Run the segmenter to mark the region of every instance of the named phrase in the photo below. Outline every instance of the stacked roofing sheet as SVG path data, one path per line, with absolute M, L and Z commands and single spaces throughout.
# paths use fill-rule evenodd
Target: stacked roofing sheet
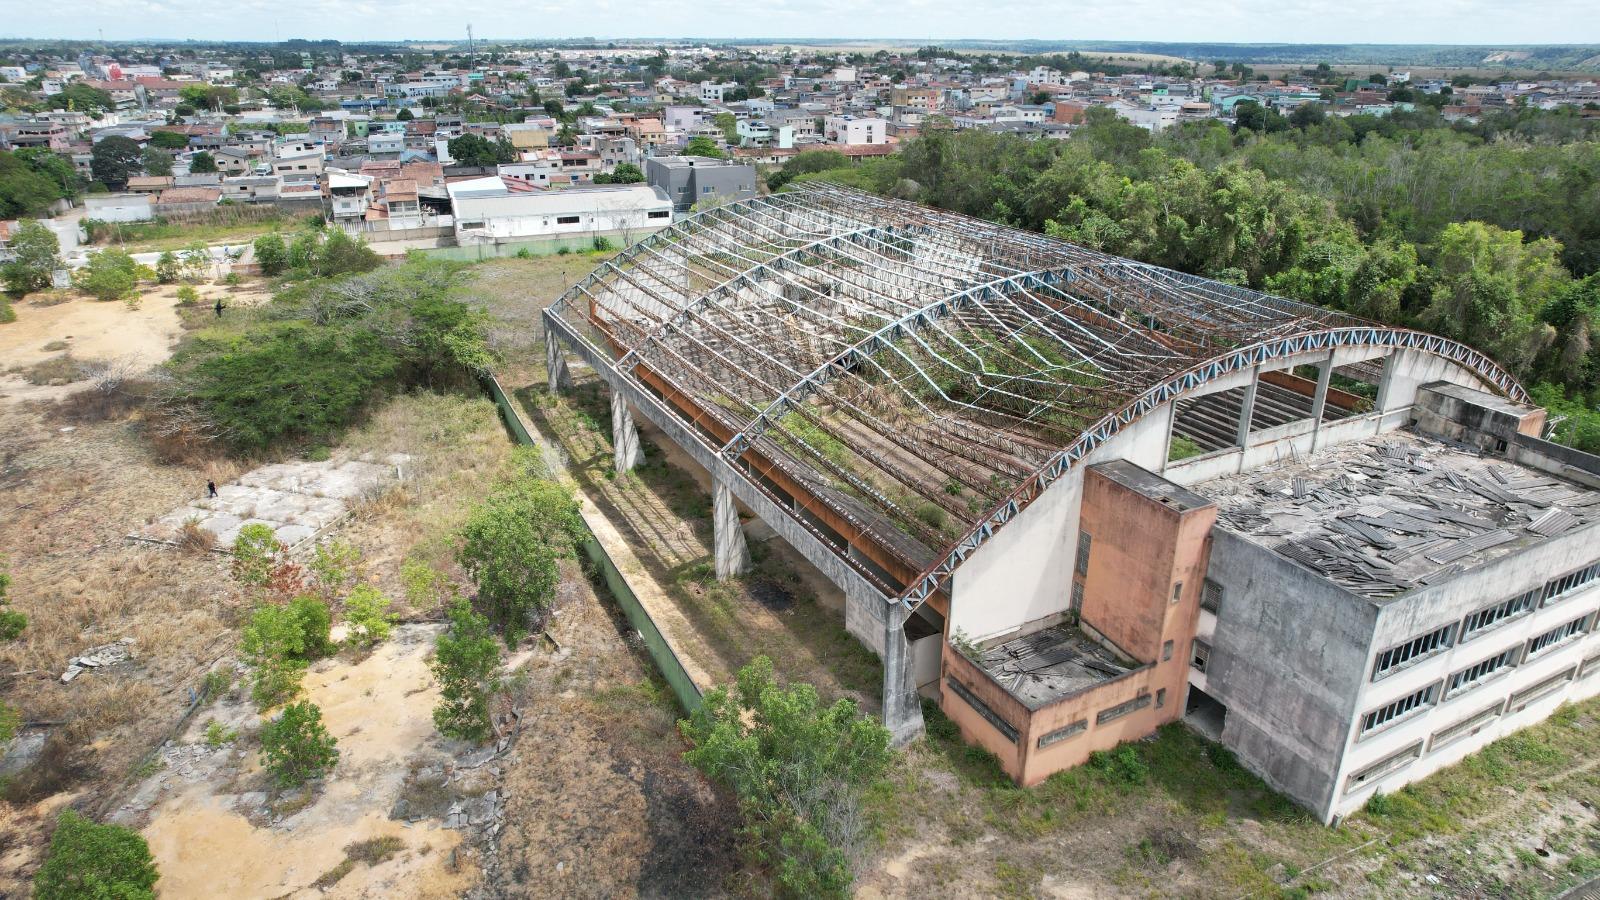
M 1374 597 L 1388 596 L 1446 579 L 1486 560 L 1600 519 L 1600 493 L 1522 466 L 1485 459 L 1472 451 L 1403 431 L 1322 451 L 1307 462 L 1294 461 L 1208 482 L 1194 489 L 1219 503 L 1219 522 L 1232 530 L 1257 537 L 1283 555 L 1359 593 Z

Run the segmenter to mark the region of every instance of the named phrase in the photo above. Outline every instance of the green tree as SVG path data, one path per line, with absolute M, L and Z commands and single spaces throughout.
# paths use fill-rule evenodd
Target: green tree
M 273 570 L 287 549 L 276 537 L 272 527 L 263 522 L 244 524 L 236 535 L 232 550 L 232 575 L 245 585 L 260 586 L 267 584 Z
M 173 158 L 168 152 L 152 146 L 146 146 L 142 152 L 142 160 L 144 172 L 151 176 L 170 176 L 173 172 Z
M 70 163 L 66 163 L 68 181 L 64 184 L 56 178 L 55 164 L 61 162 L 61 157 L 39 151 L 22 150 L 15 153 L 0 152 L 0 219 L 45 215 L 56 201 L 72 192 L 67 188 L 77 181 Z
M 207 151 L 200 151 L 191 158 L 190 167 L 191 173 L 201 174 L 206 173 L 216 173 L 219 169 L 212 154 Z
M 46 860 L 34 876 L 33 895 L 36 900 L 153 900 L 158 871 L 145 839 L 135 830 L 121 826 L 96 823 L 67 808 L 59 815 Z
M 611 174 L 611 183 L 618 184 L 625 184 L 642 183 L 645 179 L 643 172 L 636 165 L 629 163 L 621 163 L 616 166 Z
M 253 246 L 255 259 L 263 275 L 271 277 L 281 274 L 288 266 L 288 250 L 281 236 L 275 232 L 256 238 Z
M 720 159 L 725 158 L 725 154 L 711 138 L 701 135 L 696 135 L 688 140 L 681 155 Z
M 74 286 L 98 300 L 109 301 L 126 299 L 135 294 L 139 280 L 143 278 L 155 278 L 155 273 L 147 267 L 140 265 L 125 251 L 118 248 L 110 248 L 90 255 L 85 265 L 74 271 L 72 277 Z
M 387 639 L 391 632 L 394 617 L 390 614 L 391 600 L 370 584 L 363 583 L 355 586 L 344 600 L 345 621 L 348 627 L 347 644 L 361 650 L 369 648 Z
M 796 684 L 781 688 L 774 680 L 771 659 L 759 655 L 739 671 L 734 687 L 708 691 L 700 709 L 679 726 L 692 747 L 684 759 L 738 797 L 746 852 L 754 863 L 773 870 L 783 894 L 796 897 L 846 897 L 852 881 L 852 863 L 865 844 L 865 817 L 861 814 L 862 797 L 884 774 L 891 760 L 888 731 L 846 698 L 824 707 L 812 685 Z
M 287 606 L 264 604 L 256 608 L 242 634 L 241 656 L 251 668 L 252 684 L 252 698 L 259 708 L 266 710 L 298 694 L 305 668 L 306 641 L 301 617 Z
M 319 597 L 311 594 L 301 594 L 291 599 L 287 607 L 294 619 L 301 635 L 302 659 L 309 661 L 331 655 L 337 648 L 330 638 L 332 618 L 327 603 Z
M 88 113 L 98 118 L 97 113 L 114 109 L 115 103 L 109 92 L 95 88 L 82 82 L 73 82 L 65 87 L 62 92 L 49 98 L 49 102 L 52 108 L 70 110 Z
M 499 665 L 500 649 L 491 632 L 488 620 L 474 612 L 465 600 L 457 599 L 449 609 L 449 628 L 437 638 L 435 652 L 430 667 L 440 687 L 440 699 L 433 712 L 433 722 L 440 733 L 452 738 L 481 742 L 493 733 L 487 704 L 494 677 Z
M 308 567 L 323 597 L 332 598 L 343 593 L 359 579 L 362 569 L 360 550 L 352 544 L 338 537 L 329 541 L 317 544 L 314 548 Z
M 168 250 L 162 252 L 159 256 L 155 267 L 156 279 L 160 284 L 172 284 L 179 280 L 183 268 L 176 255 L 172 251 Z
M 336 765 L 339 757 L 336 740 L 323 725 L 320 708 L 307 700 L 288 705 L 275 719 L 262 727 L 260 737 L 264 767 L 280 786 L 294 786 L 322 776 Z
M 158 130 L 150 135 L 148 145 L 165 150 L 183 150 L 189 146 L 189 138 L 184 134 L 174 131 Z
M 1555 329 L 1541 319 L 1542 307 L 1567 286 L 1569 278 L 1559 262 L 1560 244 L 1548 237 L 1525 243 L 1522 233 L 1479 222 L 1450 223 L 1440 234 L 1433 269 L 1435 277 L 1424 321 L 1439 332 L 1490 353 L 1493 358 L 1515 370 L 1522 371 L 1555 339 Z
M 493 625 L 502 633 L 508 647 L 514 646 L 525 633 L 533 616 L 550 605 L 558 579 L 557 560 L 570 554 L 583 526 L 569 490 L 546 478 L 537 455 L 521 447 L 514 453 L 514 473 L 475 508 L 462 528 L 457 560 L 475 580 L 478 604 Z
M 409 109 L 403 108 L 397 113 L 396 118 L 397 121 L 412 121 L 414 116 Z
M 90 169 L 94 179 L 115 190 L 126 188 L 128 178 L 142 170 L 144 162 L 142 148 L 130 138 L 118 135 L 112 135 L 101 139 L 95 143 L 91 155 Z
M 59 255 L 59 242 L 53 231 L 36 221 L 22 221 L 11 235 L 10 249 L 15 258 L 0 267 L 0 278 L 9 292 L 20 295 L 44 289 L 51 285 L 53 273 L 64 265 Z
M 448 141 L 449 156 L 462 166 L 493 166 L 500 163 L 515 162 L 516 156 L 514 149 L 506 141 L 491 141 L 484 137 L 474 134 L 465 134 Z

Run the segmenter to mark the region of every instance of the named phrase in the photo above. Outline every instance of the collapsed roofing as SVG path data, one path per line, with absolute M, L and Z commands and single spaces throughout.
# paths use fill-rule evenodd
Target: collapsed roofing
M 672 409 L 733 462 L 752 450 L 810 490 L 811 498 L 925 575 L 905 590 L 921 600 L 977 545 L 1073 464 L 1131 420 L 1197 383 L 1277 356 L 1345 343 L 1440 348 L 1504 392 L 1521 397 L 1515 381 L 1478 353 L 1432 336 L 1390 329 L 1326 310 L 1082 248 L 1032 233 L 825 184 L 808 183 L 789 193 L 753 198 L 705 211 L 630 248 L 568 291 L 548 312 L 611 360 L 619 375 L 689 402 Z
M 1217 501 L 1219 525 L 1249 536 L 1355 592 L 1379 599 L 1452 577 L 1475 566 L 1600 519 L 1600 492 L 1503 460 L 1490 461 L 1469 450 L 1402 430 L 1324 450 L 1309 460 L 1293 460 L 1236 475 L 1225 476 L 1194 486 L 1194 490 Z

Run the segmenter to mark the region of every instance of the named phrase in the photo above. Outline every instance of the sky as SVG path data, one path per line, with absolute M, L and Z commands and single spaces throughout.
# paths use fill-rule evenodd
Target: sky
M 1024 39 L 1320 43 L 1430 43 L 1490 45 L 1600 43 L 1600 20 L 1593 0 L 1436 0 L 1400 6 L 1389 0 L 1103 0 L 994 0 L 980 5 L 967 0 L 893 0 L 869 4 L 854 0 L 584 0 L 535 0 L 525 3 L 462 4 L 432 0 L 316 0 L 306 5 L 271 0 L 54 0 L 46 3 L 0 0 L 0 38 L 174 39 L 221 40 L 336 39 L 340 40 L 461 39 L 469 22 L 479 40 L 698 36 L 707 38 Z

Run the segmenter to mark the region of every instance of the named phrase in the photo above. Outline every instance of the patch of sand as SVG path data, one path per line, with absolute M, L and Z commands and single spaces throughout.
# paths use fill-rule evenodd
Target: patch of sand
M 434 739 L 431 710 L 439 695 L 425 664 L 438 626 L 397 627 L 394 638 L 355 665 L 339 659 L 318 664 L 305 678 L 306 696 L 321 708 L 325 724 L 338 741 L 340 760 L 313 804 L 271 827 L 259 827 L 234 808 L 240 796 L 218 792 L 220 779 L 200 780 L 163 799 L 144 831 L 162 874 L 157 886 L 163 898 L 268 897 L 459 897 L 477 878 L 472 853 L 457 854 L 463 836 L 429 821 L 409 826 L 387 818 L 407 772 L 406 759 Z M 344 860 L 346 845 L 387 835 L 400 838 L 405 848 L 378 866 L 357 865 L 330 890 L 313 883 Z M 198 740 L 204 727 L 197 720 L 185 739 Z M 247 763 L 242 776 L 256 767 Z
M 38 305 L 26 302 L 15 305 L 16 321 L 0 327 L 0 356 L 7 368 L 32 366 L 64 351 L 44 349 L 55 342 L 65 342 L 65 350 L 81 361 L 127 359 L 146 367 L 160 363 L 170 356 L 171 346 L 182 332 L 175 286 L 164 286 L 146 291 L 139 309 L 131 309 L 122 303 L 77 298 L 53 305 Z

